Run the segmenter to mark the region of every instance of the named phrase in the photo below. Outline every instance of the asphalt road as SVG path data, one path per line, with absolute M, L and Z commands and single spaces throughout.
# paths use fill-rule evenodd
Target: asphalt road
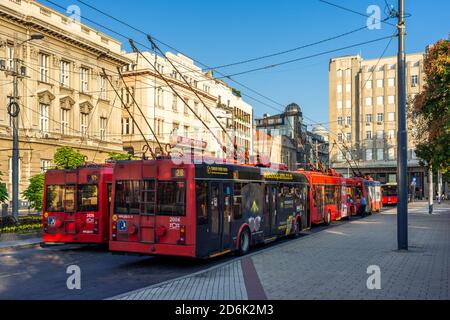
M 217 264 L 226 262 L 236 258 L 233 254 L 212 260 L 204 261 L 176 258 L 127 256 L 110 254 L 105 248 L 67 245 L 58 247 L 25 249 L 0 253 L 0 299 L 37 300 L 80 300 L 103 299 L 199 271 Z M 66 284 L 68 276 L 66 270 L 69 265 L 78 265 L 81 269 L 81 290 L 68 290 Z M 310 231 L 304 232 L 303 237 L 347 222 L 335 222 L 329 227 L 319 226 L 315 227 Z M 257 247 L 252 251 L 263 250 L 291 240 L 282 239 L 269 245 Z

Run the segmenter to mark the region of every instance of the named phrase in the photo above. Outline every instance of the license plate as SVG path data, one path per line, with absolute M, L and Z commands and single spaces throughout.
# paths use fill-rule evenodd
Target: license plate
M 118 231 L 126 231 L 128 230 L 127 225 L 127 221 L 125 220 L 119 220 L 117 224 L 118 227 Z

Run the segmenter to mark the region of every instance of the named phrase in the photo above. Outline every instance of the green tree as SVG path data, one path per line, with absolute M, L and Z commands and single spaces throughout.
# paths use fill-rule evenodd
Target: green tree
M 2 178 L 3 174 L 4 173 L 0 172 L 0 203 L 6 203 L 6 202 L 8 199 L 8 194 L 6 186 L 6 184 L 2 182 Z
M 57 169 L 74 169 L 84 164 L 85 164 L 85 155 L 82 154 L 70 147 L 62 147 L 58 148 L 54 156 L 54 163 Z
M 25 199 L 30 203 L 30 207 L 38 211 L 42 211 L 43 197 L 44 188 L 45 174 L 41 173 L 31 177 L 29 186 L 22 194 Z
M 422 93 L 416 96 L 411 105 L 410 115 L 411 119 L 411 129 L 417 148 L 417 156 L 423 160 L 423 164 L 436 168 L 440 168 L 442 172 L 446 175 L 450 173 L 450 149 L 448 146 L 450 139 L 450 40 L 441 40 L 428 48 L 424 62 L 424 70 L 426 77 L 426 84 Z
M 108 154 L 108 160 L 115 161 L 122 161 L 131 160 L 134 158 L 133 155 L 129 154 L 130 153 L 125 154 L 117 153 L 113 152 Z

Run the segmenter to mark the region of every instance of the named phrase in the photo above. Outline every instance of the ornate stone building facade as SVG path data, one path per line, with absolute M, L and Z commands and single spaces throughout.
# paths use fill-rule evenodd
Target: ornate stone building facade
M 35 1 L 29 0 L 0 0 L 0 103 L 0 170 L 11 194 L 12 123 L 6 107 L 13 95 L 12 70 L 14 60 L 18 59 L 21 76 L 19 80 L 19 93 L 20 113 L 19 117 L 20 155 L 19 171 L 20 181 L 20 194 L 27 187 L 30 177 L 51 167 L 53 155 L 59 146 L 71 146 L 86 155 L 88 161 L 104 162 L 109 152 L 122 152 L 121 119 L 121 107 L 107 79 L 102 76 L 102 68 L 109 70 L 110 80 L 115 87 L 118 83 L 117 68 L 132 62 L 122 54 L 120 42 L 73 20 Z M 44 39 L 25 42 L 31 35 L 38 33 L 43 35 Z

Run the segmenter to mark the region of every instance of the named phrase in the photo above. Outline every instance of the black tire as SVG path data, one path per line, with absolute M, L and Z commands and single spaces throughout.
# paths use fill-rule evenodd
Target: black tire
M 327 227 L 328 226 L 331 224 L 331 211 L 328 211 L 326 218 L 324 219 L 324 223 Z
M 241 256 L 246 255 L 250 250 L 250 233 L 247 227 L 242 232 L 240 236 L 238 254 Z

